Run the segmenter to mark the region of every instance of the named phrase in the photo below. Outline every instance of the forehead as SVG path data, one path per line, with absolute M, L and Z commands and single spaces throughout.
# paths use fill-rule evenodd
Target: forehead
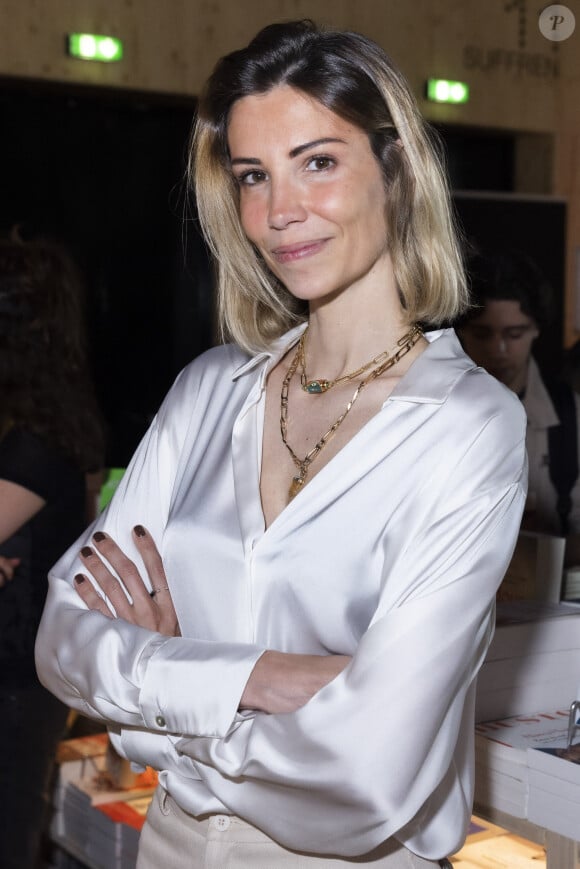
M 482 312 L 473 317 L 471 321 L 473 325 L 482 326 L 498 329 L 506 328 L 511 326 L 528 325 L 533 322 L 532 318 L 522 310 L 519 301 L 513 300 L 487 300 Z
M 289 150 L 302 144 L 306 141 L 324 137 L 334 137 L 347 141 L 368 140 L 366 134 L 355 125 L 345 120 L 314 98 L 288 85 L 280 85 L 263 94 L 255 94 L 241 98 L 235 102 L 230 111 L 227 132 L 231 155 L 241 147 L 282 144 Z

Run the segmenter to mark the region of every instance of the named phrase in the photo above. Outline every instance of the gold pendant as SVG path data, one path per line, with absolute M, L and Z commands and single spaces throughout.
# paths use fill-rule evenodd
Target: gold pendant
M 324 379 L 318 379 L 309 381 L 302 386 L 304 391 L 310 394 L 321 394 L 327 391 L 332 385 L 331 381 Z
M 298 477 L 293 477 L 292 482 L 289 489 L 289 500 L 292 500 L 298 493 L 301 489 L 305 481 L 304 478 Z

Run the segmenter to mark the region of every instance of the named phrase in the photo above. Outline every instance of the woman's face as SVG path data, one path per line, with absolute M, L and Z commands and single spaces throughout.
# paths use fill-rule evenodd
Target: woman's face
M 387 250 L 386 195 L 381 169 L 371 150 L 367 133 L 343 119 L 300 91 L 284 85 L 263 94 L 245 97 L 234 103 L 229 120 L 228 139 L 232 170 L 239 185 L 241 222 L 248 239 L 256 246 L 269 268 L 296 297 L 312 302 L 335 295 L 352 287 L 376 284 L 383 293 L 390 260 Z

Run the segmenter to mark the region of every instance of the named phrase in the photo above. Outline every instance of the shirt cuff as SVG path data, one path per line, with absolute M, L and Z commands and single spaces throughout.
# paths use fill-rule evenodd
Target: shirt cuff
M 237 643 L 219 643 L 175 637 L 158 644 L 152 644 L 148 660 L 142 658 L 144 673 L 139 698 L 139 704 L 145 725 L 151 730 L 187 736 L 225 737 L 236 719 L 239 703 L 249 677 L 257 661 L 265 650 L 253 645 Z

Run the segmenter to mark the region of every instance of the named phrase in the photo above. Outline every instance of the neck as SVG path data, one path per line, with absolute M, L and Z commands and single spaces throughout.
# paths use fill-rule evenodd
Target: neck
M 338 377 L 347 372 L 357 368 L 376 356 L 395 347 L 399 339 L 409 331 L 411 325 L 403 315 L 402 310 L 394 310 L 390 316 L 376 317 L 370 322 L 359 316 L 330 318 L 321 316 L 321 312 L 310 313 L 309 328 L 306 344 L 306 359 L 309 372 L 314 376 Z
M 373 269 L 356 282 L 332 295 L 310 302 L 309 331 L 306 350 L 307 372 L 313 376 L 335 378 L 362 365 L 377 355 L 392 348 L 411 326 L 401 306 L 392 264 L 388 255 Z
M 516 374 L 512 381 L 505 384 L 518 395 L 521 395 L 525 390 L 527 383 L 529 362 L 523 369 Z

